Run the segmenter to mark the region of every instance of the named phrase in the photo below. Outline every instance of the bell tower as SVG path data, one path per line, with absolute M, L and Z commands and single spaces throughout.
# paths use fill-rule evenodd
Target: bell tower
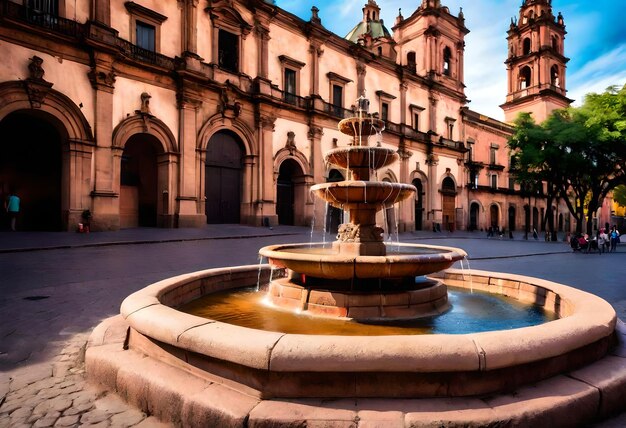
M 569 60 L 564 54 L 565 25 L 563 17 L 559 11 L 557 18 L 552 14 L 552 0 L 523 0 L 519 14 L 519 19 L 512 19 L 508 33 L 508 57 L 506 61 L 508 82 L 506 102 L 500 106 L 504 110 L 506 122 L 513 122 L 520 112 L 530 112 L 537 123 L 543 122 L 553 110 L 568 107 L 573 100 L 566 97 L 566 81 L 565 76 L 566 64 Z

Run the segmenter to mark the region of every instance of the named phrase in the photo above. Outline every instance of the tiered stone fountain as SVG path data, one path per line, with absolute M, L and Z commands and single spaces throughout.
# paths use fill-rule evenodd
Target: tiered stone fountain
M 328 163 L 348 171 L 349 180 L 315 185 L 311 189 L 315 195 L 335 207 L 349 211 L 349 222 L 340 226 L 337 240 L 330 249 L 311 250 L 312 244 L 277 245 L 261 248 L 260 254 L 268 258 L 271 265 L 288 269 L 288 277 L 270 282 L 269 299 L 276 305 L 318 315 L 343 317 L 362 320 L 412 318 L 440 313 L 448 309 L 446 286 L 440 281 L 415 281 L 416 277 L 443 270 L 467 255 L 461 249 L 411 244 L 394 245 L 395 253 L 389 254 L 383 239 L 384 230 L 375 223 L 378 212 L 412 196 L 417 189 L 411 185 L 370 180 L 374 172 L 397 161 L 398 155 L 394 150 L 382 147 L 369 147 L 368 142 L 370 135 L 379 135 L 385 125 L 382 121 L 368 114 L 369 101 L 361 96 L 357 101 L 357 116 L 339 122 L 339 131 L 352 137 L 352 145 L 331 150 L 325 157 Z
M 349 210 L 350 222 L 342 225 L 338 240 L 329 248 L 300 244 L 265 247 L 260 251 L 272 265 L 209 269 L 162 280 L 125 298 L 120 315 L 106 320 L 93 331 L 86 354 L 87 377 L 151 414 L 180 426 L 260 427 L 299 426 L 355 427 L 480 426 L 577 426 L 624 410 L 626 391 L 626 349 L 615 348 L 617 318 L 610 304 L 595 296 L 560 284 L 524 276 L 481 271 L 465 272 L 447 268 L 466 254 L 459 249 L 402 244 L 393 252 L 382 242 L 382 230 L 375 224 L 376 212 L 412 194 L 410 185 L 371 182 L 371 173 L 395 160 L 393 150 L 363 145 L 363 137 L 381 130 L 382 123 L 368 115 L 362 103 L 358 117 L 341 122 L 341 129 L 355 138 L 352 146 L 331 151 L 326 160 L 352 172 L 349 181 L 314 186 L 313 191 L 331 204 Z M 276 305 L 327 317 L 347 323 L 422 317 L 448 309 L 446 286 L 479 290 L 535 305 L 556 314 L 557 320 L 521 328 L 464 334 L 400 334 L 373 336 L 355 336 L 291 333 L 255 327 L 243 327 L 182 312 L 178 308 L 204 296 L 269 283 L 269 296 Z M 297 322 L 314 325 L 319 318 L 307 316 Z M 285 278 L 274 278 L 277 266 L 288 273 Z M 426 281 L 414 277 L 431 273 Z

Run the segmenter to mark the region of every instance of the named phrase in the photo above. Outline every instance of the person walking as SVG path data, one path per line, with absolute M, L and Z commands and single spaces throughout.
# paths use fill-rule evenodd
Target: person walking
M 597 238 L 599 250 L 602 252 L 600 253 L 608 252 L 610 243 L 610 239 L 604 228 L 601 228 L 600 230 Z
M 617 229 L 616 225 L 613 225 L 611 231 L 609 235 L 610 239 L 610 252 L 615 252 L 616 250 L 617 245 L 619 241 L 619 237 L 620 235 L 618 230 Z
M 9 216 L 10 222 L 10 228 L 12 231 L 16 231 L 16 223 L 17 219 L 20 209 L 20 199 L 14 191 L 12 191 L 7 199 L 5 204 L 6 210 Z

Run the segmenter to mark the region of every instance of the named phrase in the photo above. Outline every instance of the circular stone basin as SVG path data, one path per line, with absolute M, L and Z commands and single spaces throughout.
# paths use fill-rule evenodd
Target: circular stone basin
M 277 267 L 287 268 L 295 272 L 313 277 L 342 280 L 354 278 L 379 278 L 383 279 L 421 276 L 449 268 L 457 261 L 467 256 L 466 252 L 458 248 L 415 244 L 399 244 L 387 245 L 387 256 L 371 256 L 340 254 L 331 248 L 325 248 L 319 244 L 303 244 L 282 244 L 263 247 L 259 250 L 259 254 L 268 258 L 270 264 Z
M 342 147 L 328 151 L 325 157 L 326 162 L 343 168 L 366 167 L 373 170 L 379 169 L 396 161 L 399 157 L 396 150 L 382 147 L 354 146 Z
M 263 399 L 281 398 L 338 398 L 373 397 L 379 398 L 462 397 L 507 391 L 583 367 L 604 357 L 610 348 L 616 323 L 616 314 L 611 305 L 597 296 L 554 282 L 518 275 L 480 271 L 449 270 L 436 276 L 448 286 L 479 290 L 533 304 L 558 315 L 559 319 L 541 325 L 468 334 L 451 334 L 364 336 L 290 334 L 237 326 L 180 312 L 176 308 L 205 295 L 229 289 L 254 286 L 259 280 L 263 283 L 269 281 L 270 269 L 266 264 L 206 270 L 173 277 L 151 285 L 127 297 L 122 304 L 120 312 L 130 327 L 124 348 L 183 369 L 187 373 L 223 384 L 234 390 Z M 88 370 L 97 371 L 104 366 L 97 360 L 103 352 L 96 348 L 87 354 Z M 132 390 L 135 395 L 149 389 L 140 386 Z M 115 355 L 126 371 L 124 355 Z M 107 379 L 120 380 L 105 370 Z
M 318 184 L 311 187 L 311 191 L 318 197 L 326 201 L 337 208 L 345 209 L 366 208 L 379 210 L 411 197 L 417 191 L 413 185 L 398 183 L 348 180 L 344 181 Z M 364 204 L 369 206 L 364 207 Z
M 365 117 L 361 118 L 357 117 L 352 117 L 339 121 L 338 128 L 343 134 L 355 137 L 359 135 L 364 136 L 370 136 L 381 132 L 385 129 L 384 122 L 382 120 L 370 117 Z

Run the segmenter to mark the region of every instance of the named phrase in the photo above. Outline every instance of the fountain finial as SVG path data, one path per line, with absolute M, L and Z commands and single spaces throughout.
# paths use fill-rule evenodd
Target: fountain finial
M 357 100 L 357 110 L 359 113 L 363 113 L 368 114 L 370 101 L 365 97 L 365 91 L 363 91 L 363 93 Z

